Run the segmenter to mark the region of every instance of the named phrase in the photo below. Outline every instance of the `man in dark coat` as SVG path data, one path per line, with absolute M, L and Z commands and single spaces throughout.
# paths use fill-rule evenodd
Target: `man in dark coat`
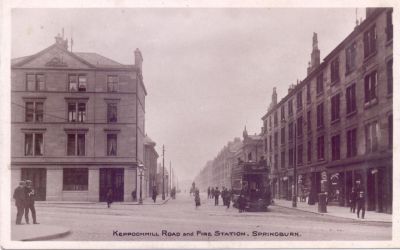
M 152 198 L 154 203 L 156 202 L 157 193 L 157 189 L 156 186 L 153 186 L 152 194 Z
M 213 186 L 211 189 L 211 198 L 214 198 L 215 194 L 215 190 Z
M 350 200 L 349 198 L 350 208 L 350 212 L 355 213 L 356 202 L 357 198 L 357 192 L 356 192 L 354 187 L 353 187 L 350 194 Z
M 230 190 L 226 190 L 225 199 L 225 204 L 227 207 L 229 209 L 231 201 L 232 193 L 232 191 Z
M 35 191 L 32 186 L 32 181 L 28 180 L 26 180 L 25 193 L 25 200 L 26 198 L 25 205 L 25 220 L 28 225 L 29 223 L 29 209 L 31 212 L 32 216 L 33 224 L 39 224 L 36 219 L 36 212 L 34 204 L 35 200 Z
M 219 204 L 219 198 L 220 192 L 218 188 L 217 186 L 214 192 L 215 204 L 215 206 L 218 206 Z
M 225 187 L 222 187 L 221 196 L 223 202 L 223 206 L 227 205 L 226 204 L 226 191 Z
M 21 225 L 22 215 L 23 217 L 25 206 L 25 198 L 26 200 L 25 191 L 25 182 L 20 180 L 19 185 L 14 191 L 13 197 L 15 200 L 15 204 L 17 208 L 16 225 Z
M 360 211 L 362 211 L 361 218 L 364 219 L 365 213 L 365 193 L 363 189 L 361 188 L 358 193 L 357 198 L 357 217 L 358 219 L 360 215 Z
M 208 198 L 208 200 L 211 196 L 211 191 L 209 186 L 207 190 Z

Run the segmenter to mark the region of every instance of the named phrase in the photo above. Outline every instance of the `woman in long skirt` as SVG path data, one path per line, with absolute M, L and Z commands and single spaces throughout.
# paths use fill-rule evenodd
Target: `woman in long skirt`
M 195 203 L 196 209 L 201 205 L 200 202 L 200 197 L 198 188 L 195 192 Z

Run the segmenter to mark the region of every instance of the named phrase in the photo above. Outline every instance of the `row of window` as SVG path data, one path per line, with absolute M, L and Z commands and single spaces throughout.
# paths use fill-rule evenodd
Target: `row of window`
M 44 156 L 44 133 L 25 133 L 25 156 Z M 67 150 L 66 154 L 69 156 L 85 156 L 86 152 L 86 133 L 67 133 Z M 117 134 L 113 133 L 106 134 L 107 144 L 107 149 L 106 156 L 117 156 Z
M 86 117 L 87 105 L 86 101 L 68 101 L 67 106 L 67 121 L 70 122 L 81 122 L 81 123 L 86 121 Z M 44 122 L 44 101 L 29 101 L 25 103 L 25 122 Z M 107 103 L 107 123 L 116 123 L 118 119 L 117 118 L 117 103 Z
M 87 92 L 87 76 L 83 74 L 69 74 L 68 77 L 68 91 L 73 92 Z M 45 75 L 41 73 L 37 74 L 30 73 L 26 75 L 26 91 L 46 91 L 45 84 Z M 118 92 L 119 78 L 115 75 L 107 76 L 107 92 Z
M 367 107 L 376 103 L 377 103 L 377 85 L 378 81 L 377 76 L 377 72 L 373 71 L 364 77 L 364 106 Z M 355 113 L 357 109 L 356 101 L 356 82 L 346 88 L 346 114 L 349 115 Z M 331 97 L 331 121 L 334 122 L 340 119 L 340 93 L 339 93 Z M 391 59 L 387 64 L 387 87 L 388 95 L 391 95 L 393 91 L 393 62 Z M 323 115 L 324 111 L 323 107 L 323 103 L 317 104 L 317 128 L 323 127 Z M 297 106 L 300 111 L 302 108 L 302 91 L 300 90 L 297 94 Z M 288 115 L 291 116 L 293 115 L 293 109 L 292 100 L 288 100 Z M 281 109 L 281 121 L 285 121 L 285 106 L 286 105 L 282 104 Z M 273 120 L 274 118 L 274 127 L 278 127 L 278 114 L 275 110 Z M 272 116 L 269 116 L 269 129 L 273 128 L 272 127 Z M 265 127 L 267 125 L 265 122 Z
M 378 122 L 375 121 L 365 125 L 365 150 L 366 154 L 378 151 Z M 357 129 L 354 128 L 346 131 L 346 157 L 349 158 L 357 156 L 358 152 L 357 147 Z M 341 138 L 340 133 L 331 137 L 331 157 L 332 161 L 341 160 Z M 325 160 L 325 136 L 323 135 L 317 138 L 316 148 L 317 160 L 321 161 Z M 392 114 L 388 118 L 389 128 L 388 126 L 388 132 L 389 148 L 392 148 L 393 144 L 393 127 Z M 298 165 L 303 165 L 303 144 L 297 145 L 297 159 L 296 161 Z M 312 140 L 307 140 L 307 162 L 311 163 L 312 153 Z M 289 147 L 288 156 L 289 160 L 288 165 L 291 168 L 294 164 L 294 149 Z M 286 168 L 286 150 L 280 151 L 281 157 L 281 168 Z M 277 168 L 278 164 L 278 154 L 274 154 L 274 167 Z M 275 132 L 275 144 L 278 138 L 278 134 Z M 267 144 L 267 139 L 265 139 L 265 147 Z M 271 146 L 271 138 L 270 136 L 270 148 Z M 284 138 L 284 134 L 283 136 L 280 138 Z

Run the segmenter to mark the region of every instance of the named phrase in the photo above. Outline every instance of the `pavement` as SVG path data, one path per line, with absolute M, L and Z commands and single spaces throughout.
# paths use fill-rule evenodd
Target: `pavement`
M 274 199 L 274 206 L 276 206 L 295 209 L 316 214 L 327 216 L 331 216 L 355 220 L 359 221 L 374 222 L 379 222 L 392 223 L 392 214 L 380 213 L 373 211 L 365 211 L 365 219 L 357 218 L 357 213 L 351 213 L 349 207 L 333 206 L 327 206 L 327 213 L 318 213 L 318 202 L 314 205 L 309 205 L 305 202 L 297 202 L 297 207 L 295 208 L 292 207 L 292 201 L 285 200 L 279 199 Z
M 71 233 L 70 228 L 59 226 L 44 224 L 29 224 L 15 225 L 13 220 L 11 223 L 11 240 L 20 241 L 29 241 L 50 240 L 54 239 L 61 238 Z M 106 203 L 102 202 L 66 201 L 38 201 L 35 203 L 36 207 L 45 207 L 52 206 L 56 207 L 61 206 L 70 207 L 83 207 L 91 209 L 99 207 L 106 207 Z M 139 204 L 139 202 L 115 202 L 110 206 L 118 208 L 126 207 L 126 205 L 161 205 L 165 204 L 169 201 L 170 197 L 166 197 L 166 200 L 159 199 L 155 202 L 151 199 L 147 199 L 143 200 L 143 204 Z M 15 218 L 15 210 L 12 217 Z
M 39 224 L 28 224 L 16 225 L 12 222 L 11 231 L 11 240 L 18 241 L 30 241 L 49 240 L 59 238 L 67 235 L 70 233 L 70 229 L 65 227 L 59 226 Z

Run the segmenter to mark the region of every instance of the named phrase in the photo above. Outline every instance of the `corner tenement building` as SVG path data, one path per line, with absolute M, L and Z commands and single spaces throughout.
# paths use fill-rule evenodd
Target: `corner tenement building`
M 95 53 L 81 53 L 68 51 L 68 41 L 58 34 L 53 45 L 33 55 L 12 60 L 11 71 L 11 168 L 12 186 L 16 187 L 20 179 L 32 179 L 39 200 L 60 200 L 105 201 L 107 189 L 113 188 L 114 201 L 131 201 L 139 191 L 138 182 L 137 167 L 144 163 L 144 119 L 146 90 L 142 79 L 142 55 L 138 49 L 133 53 L 134 65 L 124 65 Z
M 391 8 L 367 8 L 366 19 L 362 22 L 332 51 L 320 63 L 317 34 L 313 35 L 313 47 L 307 77 L 297 84 L 290 87 L 287 95 L 278 102 L 275 88 L 272 95 L 272 102 L 267 113 L 262 117 L 263 123 L 264 154 L 271 165 L 272 172 L 271 181 L 274 197 L 291 199 L 293 193 L 294 175 L 293 170 L 296 163 L 297 170 L 298 196 L 310 192 L 312 199 L 316 200 L 317 193 L 328 191 L 329 204 L 347 205 L 352 187 L 359 183 L 365 188 L 367 209 L 388 213 L 392 213 L 392 185 L 393 103 L 392 99 L 393 89 L 393 29 Z

